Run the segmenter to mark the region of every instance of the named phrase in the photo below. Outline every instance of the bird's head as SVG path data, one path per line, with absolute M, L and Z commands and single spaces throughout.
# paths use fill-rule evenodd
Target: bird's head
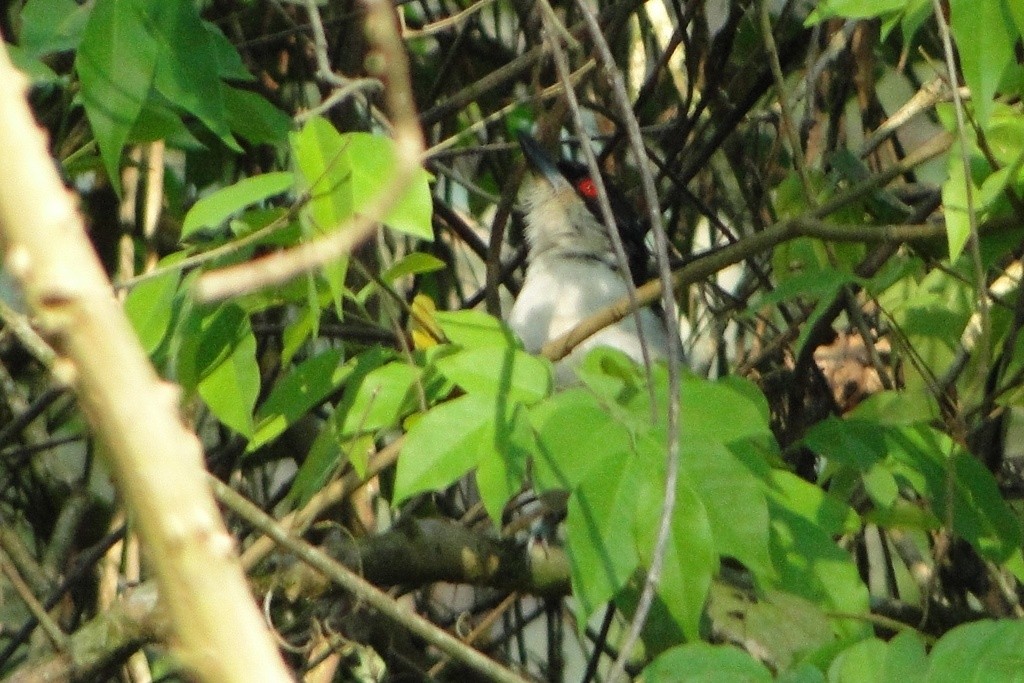
M 587 167 L 571 161 L 553 162 L 534 138 L 521 132 L 518 139 L 533 175 L 525 184 L 519 196 L 526 213 L 527 231 L 531 260 L 546 258 L 590 258 L 600 260 L 615 268 L 619 267 L 610 237 L 601 217 L 597 187 Z M 648 280 L 648 252 L 645 244 L 646 226 L 637 216 L 629 201 L 607 177 L 602 177 L 634 282 L 638 284 Z

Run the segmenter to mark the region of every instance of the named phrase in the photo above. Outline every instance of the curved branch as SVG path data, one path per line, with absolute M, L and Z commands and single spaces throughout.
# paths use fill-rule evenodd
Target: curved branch
M 697 282 L 725 268 L 797 237 L 810 236 L 842 241 L 892 241 L 896 238 L 913 239 L 936 236 L 943 233 L 944 226 L 859 226 L 831 225 L 822 221 L 824 217 L 860 199 L 901 174 L 945 151 L 953 141 L 949 133 L 942 133 L 907 157 L 885 171 L 839 194 L 805 216 L 781 221 L 740 241 L 723 246 L 673 272 L 671 285 L 677 288 Z M 540 353 L 554 362 L 563 358 L 577 346 L 594 334 L 626 317 L 632 310 L 629 298 L 624 297 L 580 323 L 570 331 L 544 345 Z M 650 305 L 662 295 L 662 282 L 655 280 L 636 288 L 635 306 Z
M 6 170 L 0 188 L 0 210 L 5 270 L 17 279 L 42 332 L 58 354 L 52 369 L 55 376 L 73 387 L 89 425 L 103 446 L 101 450 L 125 501 L 135 517 L 171 619 L 184 662 L 208 681 L 284 681 L 290 677 L 251 597 L 233 544 L 204 481 L 201 444 L 178 418 L 179 390 L 161 381 L 149 363 L 87 239 L 81 219 L 48 154 L 46 141 L 25 101 L 26 79 L 14 69 L 5 50 L 0 49 L 0 166 Z
M 357 596 L 379 612 L 445 653 L 482 673 L 490 680 L 507 683 L 523 683 L 523 679 L 504 667 L 407 608 L 354 572 L 311 545 L 290 535 L 288 531 L 257 507 L 222 482 L 210 477 L 210 482 L 218 498 L 249 522 L 258 528 L 276 543 L 330 579 L 334 583 Z

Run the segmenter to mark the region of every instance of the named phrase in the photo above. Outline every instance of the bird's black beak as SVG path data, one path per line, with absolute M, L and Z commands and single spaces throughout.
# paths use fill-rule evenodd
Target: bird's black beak
M 518 135 L 519 142 L 529 165 L 537 174 L 554 186 L 558 180 L 564 181 L 564 177 L 556 165 L 547 154 L 538 141 L 527 133 L 521 131 Z

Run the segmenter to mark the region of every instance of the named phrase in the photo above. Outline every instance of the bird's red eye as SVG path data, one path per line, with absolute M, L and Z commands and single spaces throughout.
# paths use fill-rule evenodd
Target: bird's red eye
M 576 185 L 577 190 L 584 198 L 591 199 L 595 199 L 598 194 L 596 186 L 591 178 L 582 178 Z

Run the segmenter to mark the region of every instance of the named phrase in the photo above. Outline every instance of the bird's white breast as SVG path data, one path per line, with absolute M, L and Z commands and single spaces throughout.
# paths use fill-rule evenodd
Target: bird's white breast
M 582 320 L 628 294 L 625 283 L 618 273 L 605 264 L 589 258 L 539 258 L 529 265 L 523 286 L 509 316 L 509 324 L 522 339 L 527 350 L 536 353 L 546 342 L 571 330 Z M 635 318 L 632 314 L 621 321 L 600 331 L 582 343 L 558 365 L 556 372 L 558 384 L 566 384 L 573 379 L 573 369 L 588 350 L 598 346 L 618 348 L 639 363 L 644 361 Z M 668 346 L 667 337 L 662 323 L 649 308 L 639 310 L 640 325 L 652 359 L 665 358 Z

